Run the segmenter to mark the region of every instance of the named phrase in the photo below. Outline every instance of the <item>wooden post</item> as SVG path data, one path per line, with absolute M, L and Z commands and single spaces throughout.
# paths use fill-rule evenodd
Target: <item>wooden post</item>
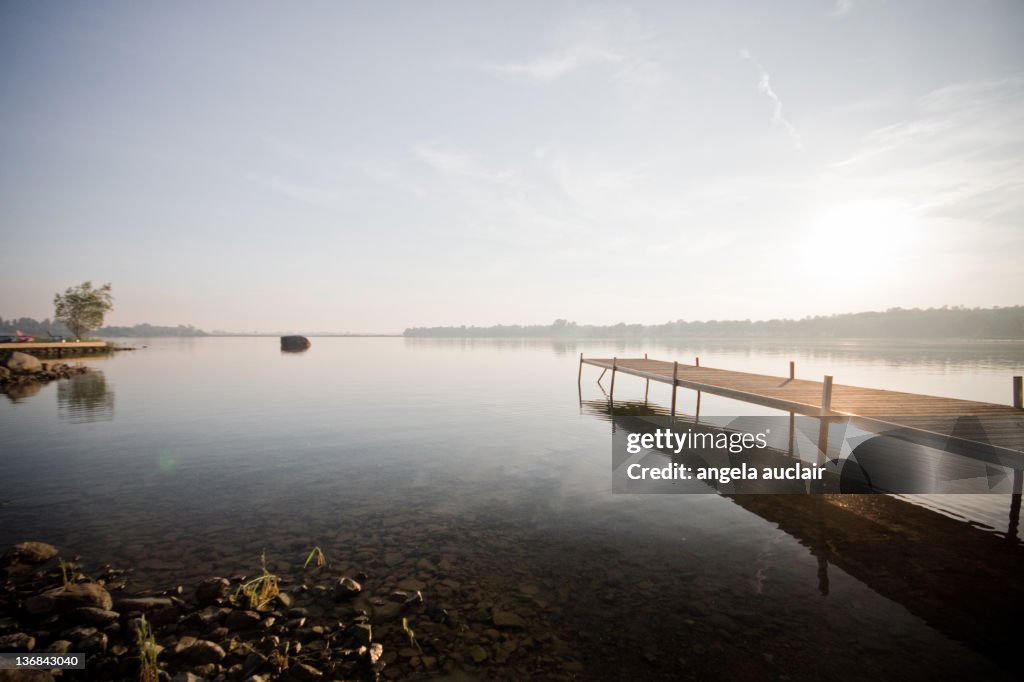
M 1022 491 L 1024 491 L 1024 472 L 1016 468 L 1013 473 L 1013 483 L 1009 516 L 1009 521 L 1007 535 L 1007 539 L 1011 544 L 1016 545 L 1020 518 Z
M 696 403 L 695 418 L 695 424 L 699 422 L 700 413 L 701 397 L 701 392 L 697 391 Z
M 827 415 L 831 410 L 832 387 L 833 377 L 825 374 L 823 383 L 821 412 L 819 429 L 818 450 L 817 464 L 820 466 L 824 465 L 827 458 L 829 422 Z
M 791 457 L 794 453 L 795 421 L 795 412 L 789 412 L 789 426 L 788 449 L 788 453 Z
M 672 395 L 671 402 L 671 417 L 674 418 L 676 413 L 677 389 L 678 365 L 678 361 L 674 361 L 673 370 Z
M 648 378 L 645 385 L 645 399 L 644 401 L 645 407 L 648 403 L 649 389 L 650 383 L 650 379 Z M 645 351 L 644 355 L 644 359 L 646 360 L 648 359 L 648 355 Z
M 1020 376 L 1013 376 L 1013 406 L 1018 409 L 1024 408 L 1024 377 Z
M 833 377 L 829 375 L 825 375 L 823 380 L 822 399 L 822 404 L 821 406 L 822 414 L 825 414 L 831 411 L 832 388 L 833 382 Z
M 795 361 L 790 361 L 789 364 L 789 379 L 791 380 L 795 379 Z
M 696 367 L 700 367 L 700 359 L 701 358 L 697 357 L 695 359 L 695 365 Z
M 578 387 L 581 383 L 582 372 L 583 358 L 583 354 L 581 351 L 579 360 L 578 381 Z
M 613 358 L 612 372 L 611 379 L 610 391 L 609 395 L 610 401 L 613 401 L 615 382 L 616 373 L 617 369 L 617 358 Z

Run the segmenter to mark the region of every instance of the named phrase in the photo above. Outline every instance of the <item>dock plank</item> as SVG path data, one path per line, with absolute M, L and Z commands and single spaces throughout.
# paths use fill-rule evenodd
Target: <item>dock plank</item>
M 838 384 L 833 384 L 830 410 L 822 412 L 823 382 L 750 373 L 679 363 L 676 371 L 674 362 L 642 358 L 581 358 L 581 363 L 672 385 L 673 371 L 677 372 L 676 386 L 812 417 L 822 415 L 859 417 L 942 436 L 950 436 L 954 431 L 956 438 L 987 444 L 1024 455 L 1024 409 L 1004 405 L 952 398 Z

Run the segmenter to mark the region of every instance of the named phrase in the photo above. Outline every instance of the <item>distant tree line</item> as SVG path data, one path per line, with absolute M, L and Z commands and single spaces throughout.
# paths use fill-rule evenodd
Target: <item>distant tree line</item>
M 104 326 L 92 333 L 97 336 L 104 337 L 185 337 L 208 336 L 207 332 L 196 328 L 191 325 L 163 326 L 146 324 L 140 324 L 132 326 Z M 74 338 L 71 331 L 65 324 L 47 318 L 41 321 L 25 317 L 21 318 L 7 319 L 0 317 L 0 334 L 13 335 L 17 329 L 29 335 L 43 337 L 52 335 L 63 336 L 67 338 Z
M 678 321 L 655 325 L 645 325 L 620 323 L 608 326 L 584 325 L 560 319 L 549 325 L 500 325 L 488 327 L 462 326 L 408 328 L 403 332 L 406 337 L 464 337 L 487 338 L 501 337 L 578 339 L 597 338 L 663 338 L 686 337 L 722 338 L 751 337 L 774 338 L 912 338 L 935 339 L 1024 339 L 1024 306 L 981 308 L 945 307 L 921 309 L 892 308 L 882 312 L 867 312 L 808 317 L 802 319 Z

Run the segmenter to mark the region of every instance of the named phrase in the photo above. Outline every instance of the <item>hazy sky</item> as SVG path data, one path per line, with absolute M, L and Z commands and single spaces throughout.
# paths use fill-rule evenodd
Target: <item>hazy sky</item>
M 902 306 L 1022 304 L 1024 296 L 1024 3 L 877 0 L 653 3 L 491 2 L 1 2 L 0 10 L 0 316 L 47 317 L 54 292 L 87 279 L 113 283 L 116 302 L 109 324 L 194 324 L 205 329 L 383 331 L 438 324 L 662 322 L 677 319 L 792 317 Z

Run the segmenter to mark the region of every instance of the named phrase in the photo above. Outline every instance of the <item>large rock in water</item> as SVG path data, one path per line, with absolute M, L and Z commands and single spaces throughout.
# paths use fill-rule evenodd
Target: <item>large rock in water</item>
M 310 347 L 311 343 L 306 337 L 297 335 L 291 336 L 282 336 L 280 340 L 281 342 L 281 350 L 293 352 L 306 350 Z
M 42 363 L 38 359 L 31 355 L 15 351 L 16 352 L 12 352 L 6 363 L 7 368 L 15 372 L 33 373 L 42 371 Z

